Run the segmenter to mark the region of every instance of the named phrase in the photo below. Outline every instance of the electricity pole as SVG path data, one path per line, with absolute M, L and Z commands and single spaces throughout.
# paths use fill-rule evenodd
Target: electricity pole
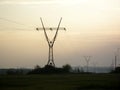
M 43 22 L 42 19 L 43 18 L 40 18 L 42 26 L 42 28 L 36 28 L 37 31 L 42 30 L 44 30 L 44 34 L 46 38 L 46 40 L 48 44 L 49 48 L 48 59 L 47 65 L 49 65 L 55 67 L 54 58 L 53 51 L 53 47 L 56 40 L 56 38 L 58 34 L 58 30 L 67 30 L 65 29 L 67 28 L 61 27 L 60 26 L 62 19 L 63 18 L 61 18 L 57 27 L 45 27 Z M 56 30 L 56 32 L 52 40 L 50 40 L 47 34 L 46 30 L 52 30 L 50 31 Z
M 87 64 L 87 72 L 89 72 L 89 64 L 91 56 L 84 56 L 85 60 Z
M 117 59 L 119 63 L 120 57 L 120 51 L 119 53 L 120 49 L 120 48 L 117 48 Z
M 117 55 L 115 55 L 115 63 L 114 61 L 115 65 L 114 67 L 116 70 L 117 60 Z
M 118 67 L 117 66 L 117 64 L 119 60 L 119 52 L 120 48 L 117 48 L 117 51 L 115 53 L 115 57 L 114 68 Z

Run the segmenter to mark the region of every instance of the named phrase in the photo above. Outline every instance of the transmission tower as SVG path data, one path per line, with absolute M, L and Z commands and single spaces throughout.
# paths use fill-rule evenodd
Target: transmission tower
M 119 60 L 119 52 L 120 48 L 117 48 L 117 51 L 115 53 L 115 59 L 113 60 L 115 60 L 114 64 L 114 68 L 116 68 L 118 64 Z
M 117 64 L 117 55 L 115 53 L 115 57 L 114 68 L 116 68 Z
M 56 38 L 58 34 L 58 30 L 66 30 L 66 28 L 62 27 L 60 27 L 60 26 L 62 19 L 63 18 L 61 18 L 57 27 L 45 27 L 43 22 L 42 19 L 43 18 L 40 18 L 42 26 L 42 28 L 37 28 L 35 29 L 39 31 L 40 30 L 44 30 L 44 34 L 46 38 L 47 44 L 48 42 L 49 49 L 48 60 L 47 65 L 54 66 L 55 68 L 54 58 L 53 51 L 53 47 L 56 40 Z M 46 30 L 52 30 L 50 31 L 55 30 L 56 30 L 55 34 L 52 40 L 50 40 L 47 34 Z
M 89 72 L 89 69 L 88 69 L 91 56 L 84 56 L 85 60 L 87 64 L 87 72 Z
M 118 63 L 119 65 L 120 55 L 120 48 L 117 48 L 117 54 L 118 58 L 117 56 Z

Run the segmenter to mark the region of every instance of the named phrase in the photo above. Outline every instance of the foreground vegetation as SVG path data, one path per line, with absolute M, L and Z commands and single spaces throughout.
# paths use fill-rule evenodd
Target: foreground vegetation
M 60 74 L 56 75 L 54 74 L 51 74 L 47 75 L 6 75 L 0 76 L 0 90 L 107 90 L 120 90 L 119 82 L 120 78 L 120 74 Z

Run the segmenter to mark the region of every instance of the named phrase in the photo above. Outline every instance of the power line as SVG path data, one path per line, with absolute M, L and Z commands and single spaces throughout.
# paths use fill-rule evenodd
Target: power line
M 10 22 L 10 23 L 13 23 L 18 25 L 22 25 L 20 26 L 21 27 L 21 26 L 26 26 L 22 28 L 19 28 L 17 27 L 16 29 L 15 27 L 8 27 L 6 26 L 4 27 L 3 25 L 1 25 L 0 29 L 7 29 L 7 30 L 26 30 L 26 31 L 30 31 L 37 28 L 34 28 L 34 26 L 29 26 L 22 23 L 19 23 L 20 22 L 14 21 L 14 20 L 6 19 L 6 18 L 2 18 L 2 17 L 0 17 L 0 20 L 2 20 L 2 21 Z M 32 30 L 31 27 L 33 28 Z M 1 28 L 1 27 L 3 27 Z M 25 28 L 26 27 L 26 28 Z M 2 31 L 3 31 L 3 30 Z
M 0 28 L 0 31 L 9 31 L 14 30 L 21 31 L 25 30 L 23 31 L 30 31 L 34 29 L 22 28 L 8 28 L 4 27 L 6 28 Z
M 1 18 L 0 16 L 0 20 L 5 21 L 16 24 L 28 27 L 34 27 L 32 26 L 28 26 L 22 23 L 20 23 L 16 21 L 4 18 Z

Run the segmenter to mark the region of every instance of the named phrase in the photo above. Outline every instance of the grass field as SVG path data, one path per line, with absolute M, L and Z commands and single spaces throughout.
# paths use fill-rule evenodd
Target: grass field
M 62 74 L 60 75 L 1 75 L 0 78 L 0 90 L 120 90 L 120 84 L 119 82 L 120 78 L 120 74 Z

